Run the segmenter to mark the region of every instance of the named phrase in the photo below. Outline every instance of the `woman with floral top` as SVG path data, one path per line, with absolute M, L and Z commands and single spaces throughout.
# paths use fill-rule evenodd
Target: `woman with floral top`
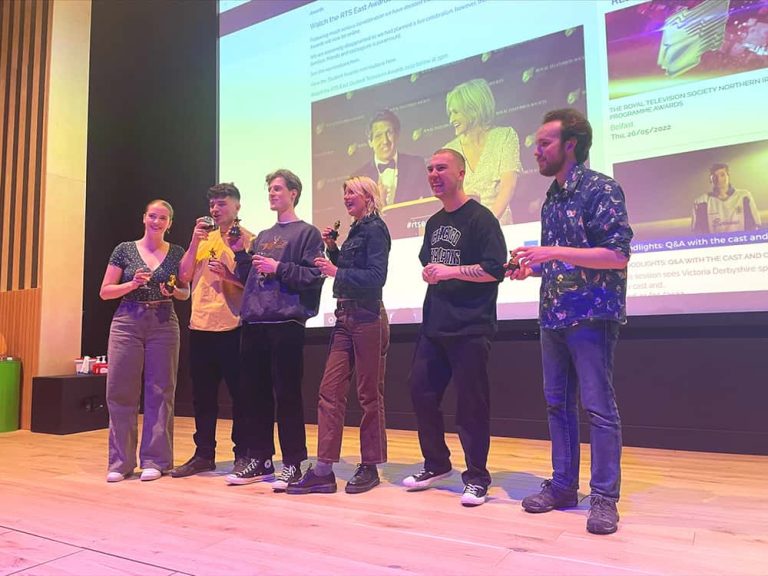
M 100 290 L 101 299 L 108 300 L 122 298 L 111 323 L 108 349 L 107 402 L 110 416 L 108 482 L 120 482 L 134 473 L 138 440 L 138 406 L 141 393 L 143 372 L 144 396 L 144 413 L 141 445 L 139 451 L 139 463 L 142 469 L 141 480 L 154 480 L 173 467 L 173 427 L 174 403 L 179 351 L 179 325 L 171 299 L 186 300 L 189 296 L 189 286 L 177 281 L 179 263 L 184 253 L 183 247 L 167 242 L 164 237 L 172 225 L 173 209 L 165 200 L 153 200 L 147 206 L 143 216 L 144 234 L 139 240 L 119 244 L 112 252 Z

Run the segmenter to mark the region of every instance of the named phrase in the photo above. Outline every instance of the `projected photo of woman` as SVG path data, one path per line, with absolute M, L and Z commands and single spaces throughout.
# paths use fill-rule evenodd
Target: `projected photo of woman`
M 522 167 L 520 161 L 519 140 L 516 131 L 511 127 L 494 126 L 496 110 L 495 100 L 490 87 L 485 79 L 474 79 L 455 86 L 446 96 L 446 109 L 450 123 L 455 131 L 455 138 L 446 144 L 445 148 L 453 149 L 462 154 L 466 160 L 466 170 L 464 188 L 467 194 L 479 198 L 480 202 L 492 211 L 502 225 L 511 224 L 513 220 L 509 207 Z

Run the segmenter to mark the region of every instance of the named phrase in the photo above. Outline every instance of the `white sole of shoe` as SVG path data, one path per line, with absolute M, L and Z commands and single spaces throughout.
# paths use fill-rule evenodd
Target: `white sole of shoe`
M 242 478 L 232 475 L 228 475 L 226 478 L 227 483 L 231 485 L 245 485 L 260 482 L 266 481 L 270 481 L 274 480 L 274 474 L 271 474 L 262 476 L 250 478 Z
M 109 483 L 113 483 L 122 481 L 126 479 L 126 476 L 121 473 L 117 472 L 110 472 L 107 474 L 106 481 Z
M 473 507 L 481 505 L 486 502 L 486 497 L 479 497 L 468 495 L 462 495 L 461 500 L 461 504 L 466 507 Z
M 453 471 L 449 471 L 420 482 L 416 480 L 414 476 L 408 476 L 403 481 L 403 485 L 410 491 L 419 491 L 427 489 L 434 483 L 442 479 L 447 478 L 452 475 Z
M 143 482 L 156 480 L 162 477 L 162 471 L 152 468 L 149 469 L 145 469 L 141 472 L 140 479 Z

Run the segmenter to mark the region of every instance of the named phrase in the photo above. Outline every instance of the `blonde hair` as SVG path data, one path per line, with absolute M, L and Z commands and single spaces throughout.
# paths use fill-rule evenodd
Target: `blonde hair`
M 364 176 L 356 176 L 347 179 L 343 184 L 343 192 L 349 191 L 364 198 L 366 205 L 365 216 L 379 212 L 381 208 L 381 195 L 378 185 L 371 178 Z
M 162 206 L 168 210 L 169 214 L 169 219 L 173 221 L 174 212 L 173 208 L 169 202 L 165 200 L 161 199 L 153 199 L 146 205 L 144 214 L 146 214 L 151 206 L 158 204 Z
M 482 79 L 474 79 L 455 86 L 446 96 L 446 112 L 450 116 L 450 109 L 454 108 L 461 111 L 476 125 L 487 129 L 494 123 L 495 115 L 495 100 L 492 92 L 486 80 Z

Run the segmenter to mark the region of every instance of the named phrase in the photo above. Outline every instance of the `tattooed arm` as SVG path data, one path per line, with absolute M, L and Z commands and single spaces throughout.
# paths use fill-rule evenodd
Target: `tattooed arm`
M 455 266 L 450 266 L 442 264 L 431 263 L 424 267 L 422 275 L 424 280 L 430 284 L 436 284 L 441 281 L 452 279 L 456 279 L 471 282 L 481 283 L 488 282 L 499 282 L 497 278 L 485 272 L 479 264 Z

